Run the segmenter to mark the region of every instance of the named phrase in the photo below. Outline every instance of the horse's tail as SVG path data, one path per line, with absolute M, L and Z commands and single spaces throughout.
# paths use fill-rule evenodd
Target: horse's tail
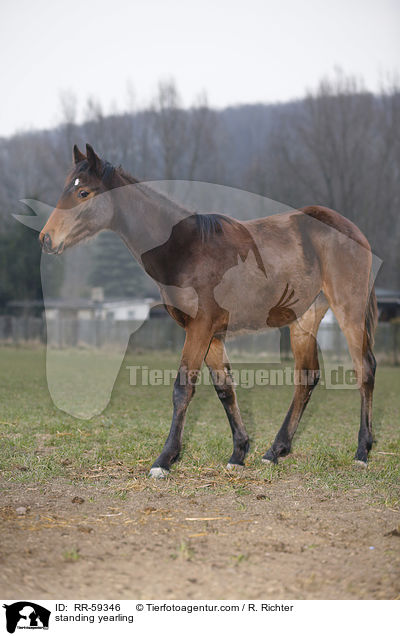
M 378 311 L 375 290 L 373 286 L 372 286 L 369 297 L 368 302 L 366 313 L 365 322 L 365 336 L 367 347 L 371 351 L 374 344 L 374 340 L 375 332 L 378 320 Z

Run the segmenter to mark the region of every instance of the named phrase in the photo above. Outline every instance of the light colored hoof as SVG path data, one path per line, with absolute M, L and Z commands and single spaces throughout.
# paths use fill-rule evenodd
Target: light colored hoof
M 226 467 L 228 471 L 237 470 L 243 470 L 244 468 L 244 466 L 242 465 L 240 465 L 228 463 Z
M 151 468 L 149 473 L 149 477 L 156 479 L 162 479 L 166 478 L 169 474 L 169 471 L 161 467 L 155 467 Z
M 274 462 L 268 459 L 262 458 L 261 461 L 266 464 L 269 465 L 270 465 L 274 466 L 275 464 Z
M 354 460 L 354 463 L 358 466 L 362 467 L 363 469 L 367 469 L 368 466 L 367 462 L 365 462 L 361 460 Z

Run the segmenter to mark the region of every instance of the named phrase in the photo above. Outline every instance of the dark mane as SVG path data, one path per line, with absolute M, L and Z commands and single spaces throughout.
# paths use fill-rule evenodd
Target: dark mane
M 115 169 L 115 173 L 124 181 L 126 185 L 136 185 L 140 191 L 154 202 L 155 202 L 167 212 L 174 210 L 178 210 L 185 216 L 193 214 L 190 210 L 184 207 L 172 199 L 163 194 L 153 187 L 151 181 L 143 181 L 134 177 L 125 171 L 120 166 Z
M 136 184 L 140 183 L 140 180 L 134 177 L 127 172 L 123 170 L 124 169 L 120 166 L 119 166 L 115 168 L 115 170 L 120 177 L 128 183 L 131 184 Z
M 194 214 L 198 231 L 202 242 L 204 243 L 216 234 L 222 234 L 224 230 L 223 224 L 226 223 L 234 226 L 239 225 L 236 220 L 221 214 L 212 213 L 210 214 L 203 214 L 198 213 Z
M 114 170 L 126 183 L 137 185 L 142 193 L 154 200 L 168 212 L 171 208 L 180 210 L 182 213 L 195 217 L 196 227 L 202 243 L 208 242 L 211 238 L 218 234 L 223 234 L 224 230 L 224 224 L 228 224 L 244 231 L 244 229 L 241 223 L 235 219 L 218 213 L 199 213 L 193 212 L 152 187 L 151 182 L 144 182 L 132 176 L 126 172 L 120 166 Z
M 250 248 L 253 252 L 258 266 L 265 276 L 267 275 L 259 250 L 252 236 L 246 227 L 239 221 L 231 217 L 216 213 L 208 214 L 199 214 L 197 213 L 193 215 L 195 219 L 197 229 L 202 243 L 205 243 L 210 240 L 216 235 L 223 235 L 225 230 L 224 225 L 229 225 L 234 228 L 238 236 L 240 236 L 240 245 L 239 252 L 242 256 L 242 261 L 247 255 Z

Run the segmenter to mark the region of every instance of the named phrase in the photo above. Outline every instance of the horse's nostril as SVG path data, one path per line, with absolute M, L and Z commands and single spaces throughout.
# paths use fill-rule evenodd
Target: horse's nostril
M 42 242 L 42 247 L 47 251 L 51 250 L 52 242 L 49 233 L 47 233 L 45 234 L 40 236 L 41 244 Z

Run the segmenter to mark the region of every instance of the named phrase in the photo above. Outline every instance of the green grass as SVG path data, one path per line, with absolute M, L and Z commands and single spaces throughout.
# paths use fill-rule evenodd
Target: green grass
M 80 557 L 79 550 L 72 548 L 71 550 L 67 550 L 63 552 L 63 556 L 64 560 L 70 562 L 74 562 L 78 561 Z
M 373 501 L 398 509 L 400 497 L 400 427 L 399 368 L 378 367 L 374 407 L 374 427 L 377 443 L 373 448 L 368 469 L 364 471 L 356 468 L 353 463 L 357 440 L 360 401 L 358 390 L 327 390 L 322 387 L 316 389 L 295 437 L 292 454 L 276 467 L 263 466 L 260 459 L 272 441 L 283 419 L 291 399 L 292 387 L 257 386 L 251 389 L 238 388 L 238 397 L 243 417 L 252 440 L 245 473 L 242 479 L 230 479 L 224 468 L 231 453 L 231 437 L 223 409 L 211 386 L 199 386 L 188 413 L 181 461 L 173 468 L 170 488 L 179 491 L 186 477 L 204 476 L 209 471 L 219 471 L 223 477 L 215 487 L 220 492 L 232 490 L 239 496 L 249 493 L 246 481 L 290 479 L 294 474 L 311 488 L 321 487 L 328 493 L 358 488 Z M 0 388 L 0 468 L 5 479 L 17 482 L 44 482 L 59 477 L 71 480 L 102 479 L 104 483 L 113 479 L 113 468 L 123 467 L 126 479 L 144 478 L 147 470 L 162 448 L 170 426 L 172 386 L 130 386 L 126 364 L 146 365 L 151 369 L 176 369 L 179 356 L 170 354 L 149 355 L 137 354 L 124 360 L 108 406 L 103 413 L 88 420 L 76 419 L 57 409 L 53 404 L 47 387 L 44 350 L 2 348 L 0 352 L 1 383 Z M 121 485 L 116 494 L 123 500 L 127 492 Z

